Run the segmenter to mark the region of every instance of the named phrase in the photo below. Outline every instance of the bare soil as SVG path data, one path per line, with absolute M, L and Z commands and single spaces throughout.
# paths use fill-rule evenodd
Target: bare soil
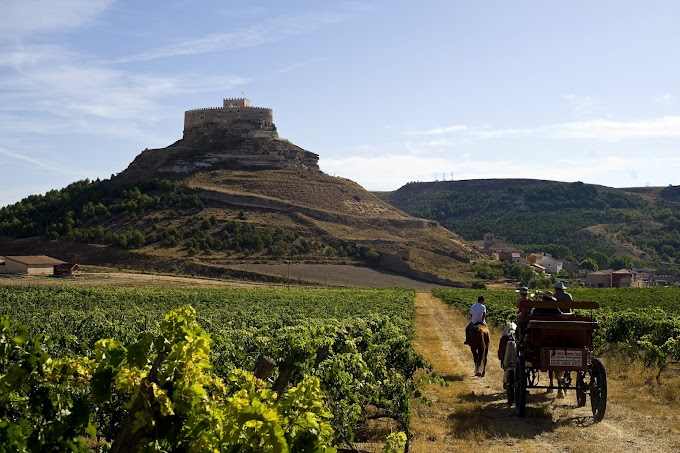
M 554 452 L 680 452 L 680 433 L 677 413 L 670 415 L 672 408 L 662 408 L 655 414 L 638 412 L 619 395 L 626 396 L 625 392 L 614 392 L 619 397 L 612 397 L 611 389 L 604 421 L 594 423 L 589 401 L 585 407 L 577 409 L 575 391 L 568 391 L 565 398 L 558 398 L 556 393 L 548 393 L 543 389 L 532 389 L 527 397 L 526 416 L 520 419 L 508 405 L 502 383 L 502 372 L 497 355 L 499 332 L 493 332 L 485 377 L 475 377 L 471 352 L 464 343 L 464 329 L 468 322 L 467 318 L 428 293 L 419 293 L 416 302 L 416 349 L 434 365 L 434 370 L 449 382 L 449 387 L 430 385 L 425 392 L 432 404 L 415 403 L 413 427 L 415 435 L 411 451 L 418 452 L 451 451 L 480 451 L 507 452 L 529 451 Z M 548 381 L 547 373 L 541 373 L 542 384 Z M 630 388 L 632 394 L 640 389 Z
M 422 291 L 430 290 L 440 285 L 418 281 L 384 271 L 359 266 L 319 264 L 265 264 L 244 263 L 225 266 L 229 268 L 276 277 L 283 279 L 290 277 L 291 286 L 310 285 L 341 287 L 358 287 L 407 288 Z M 51 276 L 13 276 L 7 275 L 0 277 L 0 284 L 32 285 L 67 284 L 93 286 L 154 286 L 165 287 L 169 286 L 202 287 L 230 287 L 289 286 L 285 283 L 261 283 L 231 279 L 222 279 L 130 272 L 122 272 L 107 268 L 94 268 L 78 276 L 58 278 Z

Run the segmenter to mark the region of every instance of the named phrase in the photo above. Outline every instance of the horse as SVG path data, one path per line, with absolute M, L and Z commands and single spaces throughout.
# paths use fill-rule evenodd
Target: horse
M 475 366 L 475 376 L 485 376 L 485 370 L 487 362 L 488 351 L 490 342 L 490 336 L 488 327 L 483 324 L 475 324 L 470 330 L 468 342 L 474 358 Z
M 511 321 L 506 323 L 502 332 L 501 338 L 499 342 L 498 355 L 504 374 L 503 383 L 504 381 L 504 387 L 513 383 L 508 382 L 509 371 L 513 370 L 516 364 L 517 356 L 517 345 L 516 336 L 517 324 Z
M 566 371 L 559 377 L 560 372 L 549 370 L 549 388 L 546 392 L 552 392 L 553 383 L 553 379 L 554 373 L 557 380 L 558 388 L 558 398 L 564 398 L 568 386 L 567 381 L 571 382 L 571 377 L 570 372 Z

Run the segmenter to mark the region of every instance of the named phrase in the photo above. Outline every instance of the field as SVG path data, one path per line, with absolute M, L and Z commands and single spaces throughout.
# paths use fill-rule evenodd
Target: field
M 0 398 L 1 414 L 13 413 L 10 418 L 0 416 L 0 438 L 19 448 L 22 442 L 49 442 L 57 449 L 81 444 L 84 436 L 125 445 L 124 437 L 126 422 L 138 426 L 150 442 L 164 426 L 162 437 L 167 446 L 206 441 L 206 445 L 266 445 L 273 442 L 288 446 L 306 442 L 315 446 L 353 444 L 355 429 L 367 418 L 364 409 L 369 405 L 407 430 L 410 400 L 415 390 L 414 373 L 426 365 L 411 347 L 414 292 L 406 290 L 275 289 L 245 289 L 42 286 L 0 286 L 0 313 L 3 317 Z M 268 429 L 259 422 L 243 427 L 244 432 L 227 434 L 215 427 L 234 417 L 268 420 Z M 251 377 L 259 358 L 265 356 L 277 367 L 265 383 Z M 86 413 L 77 420 L 60 418 L 65 434 L 56 434 L 54 423 L 59 414 L 75 413 L 75 408 Z M 153 388 L 143 409 L 135 410 L 145 385 Z M 236 397 L 245 398 L 240 405 L 233 406 Z M 253 407 L 261 409 L 262 413 L 253 415 Z M 44 410 L 35 412 L 38 401 Z M 198 422 L 196 417 L 213 422 Z
M 494 448 L 506 445 L 531 449 L 533 435 L 559 450 L 567 435 L 600 438 L 617 426 L 616 446 L 627 445 L 625 411 L 650 417 L 670 413 L 666 406 L 677 400 L 677 346 L 680 341 L 678 290 L 665 288 L 637 290 L 570 289 L 575 300 L 597 300 L 602 307 L 594 312 L 601 326 L 596 337 L 597 354 L 605 355 L 611 374 L 612 419 L 607 418 L 605 427 L 584 430 L 567 421 L 568 430 L 551 434 L 555 416 L 575 420 L 568 405 L 548 399 L 554 410 L 540 406 L 531 429 L 503 406 L 503 392 L 495 362 L 486 381 L 468 377 L 469 353 L 454 336 L 463 331 L 464 316 L 457 322 L 452 310 L 424 292 L 417 295 L 422 309 L 434 310 L 428 321 L 415 313 L 416 294 L 412 290 L 384 289 L 276 288 L 217 287 L 205 279 L 169 279 L 111 274 L 109 286 L 88 278 L 68 280 L 70 285 L 0 285 L 0 444 L 16 448 L 85 451 L 99 450 L 124 451 L 139 441 L 152 451 L 167 451 L 191 444 L 200 450 L 249 446 L 256 452 L 274 444 L 282 451 L 334 451 L 330 447 L 357 447 L 377 452 L 387 443 L 393 451 L 401 451 L 406 438 L 414 451 L 462 450 L 486 437 Z M 448 289 L 435 289 L 432 293 L 465 314 L 479 294 L 485 296 L 490 318 L 497 326 L 514 316 L 515 291 Z M 665 415 L 671 421 L 665 452 L 677 445 L 674 417 Z M 464 418 L 472 405 L 490 416 Z M 434 376 L 422 356 L 428 357 L 441 379 Z M 429 405 L 417 398 L 425 391 Z M 631 392 L 631 385 L 646 389 L 642 392 Z M 420 319 L 419 335 L 415 330 L 414 319 Z M 448 381 L 448 387 L 426 385 Z

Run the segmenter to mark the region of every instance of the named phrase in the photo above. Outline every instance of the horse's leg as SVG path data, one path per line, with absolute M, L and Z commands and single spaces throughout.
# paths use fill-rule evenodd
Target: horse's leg
M 476 347 L 471 347 L 471 349 L 475 366 L 475 376 L 479 375 L 479 364 L 480 364 L 478 348 L 475 346 Z
M 485 369 L 487 364 L 488 350 L 488 344 L 484 346 L 483 359 L 483 368 L 481 374 L 482 377 L 486 376 L 485 375 Z
M 546 393 L 552 393 L 553 391 L 553 371 L 551 370 L 548 371 L 549 377 L 549 387 L 551 388 L 546 389 Z
M 557 379 L 558 385 L 558 398 L 564 398 L 565 394 L 564 390 L 565 386 L 565 384 L 564 373 L 562 376 Z

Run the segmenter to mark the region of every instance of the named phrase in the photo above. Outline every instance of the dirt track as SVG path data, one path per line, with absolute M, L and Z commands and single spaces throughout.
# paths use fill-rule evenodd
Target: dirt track
M 502 383 L 502 373 L 496 353 L 499 337 L 498 332 L 492 332 L 486 377 L 475 377 L 471 351 L 464 344 L 464 329 L 469 319 L 428 293 L 419 293 L 416 302 L 416 347 L 435 367 L 435 371 L 451 382 L 450 387 L 430 386 L 426 394 L 433 402 L 432 406 L 419 405 L 414 409 L 414 435 L 413 451 L 476 451 L 480 448 L 490 451 L 513 451 L 570 452 L 574 451 L 641 452 L 680 452 L 680 435 L 662 421 L 632 412 L 615 400 L 609 399 L 605 419 L 599 423 L 594 423 L 589 400 L 585 407 L 577 409 L 575 393 L 569 390 L 565 399 L 557 398 L 557 394 L 540 389 L 532 389 L 527 398 L 527 410 L 524 418 L 519 418 L 508 405 Z M 547 373 L 541 373 L 541 379 L 547 380 Z

